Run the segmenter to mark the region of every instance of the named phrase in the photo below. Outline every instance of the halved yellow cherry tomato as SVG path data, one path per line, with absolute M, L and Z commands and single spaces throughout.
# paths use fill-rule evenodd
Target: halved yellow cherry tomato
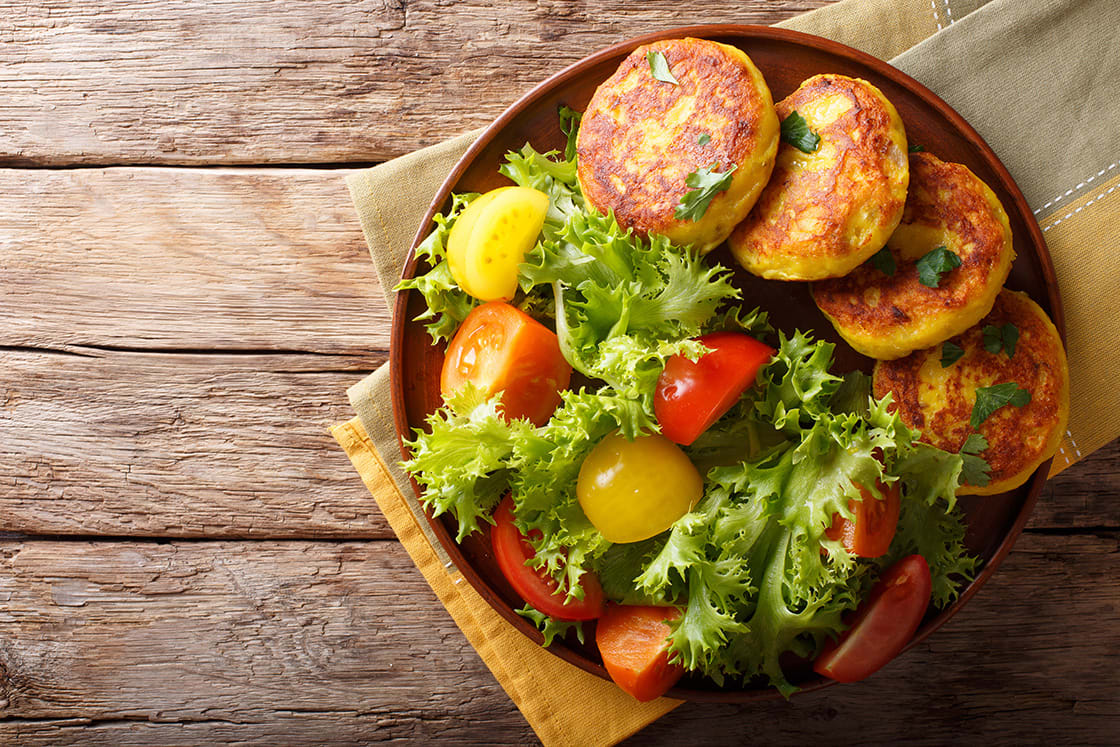
M 479 196 L 466 207 L 454 223 L 450 232 L 446 249 L 446 255 L 451 273 L 456 282 L 464 291 L 473 296 L 476 295 L 466 286 L 466 274 L 465 269 L 467 252 L 469 240 L 484 208 L 488 205 L 499 195 L 512 187 L 503 187 L 489 191 Z
M 481 207 L 472 224 L 465 225 L 461 232 L 469 231 L 462 259 L 462 278 L 457 280 L 462 288 L 471 295 L 483 301 L 512 299 L 517 291 L 518 268 L 527 252 L 533 247 L 543 226 L 549 203 L 548 196 L 539 191 L 524 187 L 504 188 Z M 486 199 L 492 193 L 487 193 L 478 200 Z M 454 274 L 454 262 L 449 259 Z
M 607 540 L 616 543 L 625 543 L 643 540 L 665 531 L 699 501 L 703 492 L 703 478 L 681 449 L 666 438 L 657 434 L 640 437 L 632 441 L 617 433 L 606 437 L 591 451 L 582 464 L 577 484 L 577 497 L 586 516 Z

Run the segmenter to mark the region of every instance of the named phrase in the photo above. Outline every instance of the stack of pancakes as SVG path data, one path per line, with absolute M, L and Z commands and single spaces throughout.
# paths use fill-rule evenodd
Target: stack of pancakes
M 657 42 L 636 49 L 595 93 L 583 117 L 577 140 L 579 183 L 590 205 L 640 234 L 658 233 L 704 253 L 727 240 L 737 261 L 752 274 L 780 281 L 810 281 L 813 299 L 841 336 L 857 351 L 877 360 L 873 379 L 876 398 L 891 394 L 900 417 L 930 444 L 958 452 L 973 433 L 984 435 L 991 480 L 987 486 L 962 486 L 960 493 L 998 493 L 1018 486 L 1056 450 L 1068 416 L 1068 369 L 1060 337 L 1043 310 L 1026 295 L 1003 289 L 1015 255 L 1008 217 L 995 193 L 964 165 L 944 162 L 928 152 L 909 153 L 904 124 L 895 108 L 879 89 L 866 81 L 835 74 L 815 75 L 775 106 L 763 76 L 742 49 L 705 40 L 687 38 Z M 970 422 L 977 389 L 1012 382 L 1031 393 L 1027 405 L 1000 407 L 977 427 Z M 722 174 L 726 179 L 710 190 L 707 209 L 682 216 L 681 201 Z M 933 252 L 956 257 L 932 279 L 921 261 Z M 780 121 L 806 124 L 810 141 L 779 137 Z M 1010 346 L 992 346 L 990 330 L 1012 326 L 1019 336 Z

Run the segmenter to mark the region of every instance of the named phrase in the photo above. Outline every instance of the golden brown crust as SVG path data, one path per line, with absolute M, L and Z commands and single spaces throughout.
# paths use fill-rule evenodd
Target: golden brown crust
M 813 300 L 855 350 L 875 358 L 892 359 L 935 344 L 970 327 L 988 312 L 1010 269 L 1014 255 L 1008 217 L 993 192 L 964 165 L 943 162 L 927 152 L 910 155 L 910 188 L 902 220 L 887 244 L 897 264 L 894 276 L 888 276 L 871 264 L 862 264 L 844 277 L 821 281 L 812 285 Z M 961 257 L 961 266 L 942 275 L 937 289 L 920 284 L 916 260 L 941 244 Z
M 703 251 L 718 245 L 750 208 L 770 173 L 777 147 L 778 125 L 769 91 L 760 73 L 742 50 L 705 40 L 687 38 L 662 41 L 640 47 L 625 59 L 614 74 L 597 89 L 583 116 L 577 140 L 579 181 L 586 200 L 601 213 L 613 210 L 620 225 L 642 234 L 661 233 L 680 243 L 693 243 Z M 712 165 L 720 174 L 736 167 L 731 187 L 713 200 L 703 217 L 696 221 L 680 221 L 673 215 L 687 191 L 686 178 L 693 172 Z M 679 86 L 652 77 L 647 56 L 651 51 L 663 54 Z
M 746 269 L 763 277 L 790 280 L 808 280 L 844 275 L 882 247 L 902 216 L 908 181 L 907 146 L 902 122 L 896 110 L 877 88 L 865 81 L 834 74 L 813 76 L 776 107 L 780 120 L 797 110 L 821 140 L 816 152 L 807 155 L 785 142 L 780 144 L 775 171 L 751 213 L 734 231 L 729 242 L 736 257 Z
M 921 430 L 921 441 L 951 452 L 958 453 L 973 429 L 970 422 L 978 388 L 1011 382 L 1030 392 L 1031 400 L 1025 407 L 1006 406 L 997 410 L 975 430 L 987 439 L 988 449 L 979 455 L 989 463 L 991 482 L 986 488 L 964 487 L 959 493 L 990 494 L 1009 490 L 1023 483 L 1042 462 L 1054 455 L 1068 419 L 1069 376 L 1064 350 L 1058 332 L 1042 309 L 1025 294 L 1003 289 L 989 314 L 978 324 L 949 341 L 966 351 L 960 359 L 948 367 L 941 366 L 942 344 L 913 353 L 902 359 L 877 362 L 872 379 L 876 398 L 892 393 L 893 407 L 907 426 Z M 998 326 L 1013 324 L 1020 332 L 1014 355 L 1009 358 L 1005 352 L 991 353 L 983 348 L 983 327 Z

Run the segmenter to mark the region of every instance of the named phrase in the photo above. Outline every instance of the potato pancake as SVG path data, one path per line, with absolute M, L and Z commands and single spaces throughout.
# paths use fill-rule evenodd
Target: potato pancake
M 863 80 L 828 73 L 810 78 L 775 108 L 783 121 L 796 111 L 820 139 L 816 149 L 808 154 L 784 141 L 780 144 L 774 174 L 751 212 L 730 236 L 731 251 L 745 269 L 764 278 L 786 280 L 814 280 L 845 275 L 882 248 L 902 217 L 909 177 L 906 134 L 896 109 L 876 87 Z
M 643 235 L 661 233 L 677 244 L 690 244 L 703 253 L 722 243 L 752 207 L 772 171 L 779 137 L 779 125 L 769 90 L 760 72 L 745 53 L 734 47 L 701 39 L 685 38 L 657 42 L 637 48 L 595 92 L 583 116 L 577 139 L 579 184 L 588 203 L 601 213 L 612 211 L 620 225 Z M 717 176 L 733 169 L 727 189 L 717 192 L 702 215 L 682 219 L 674 215 L 686 194 L 694 190 L 685 183 L 690 174 L 703 169 Z M 654 78 L 653 67 L 662 58 L 677 84 Z
M 936 344 L 971 327 L 989 311 L 1010 270 L 1014 254 L 1008 215 L 991 189 L 963 165 L 944 162 L 929 153 L 917 153 L 910 156 L 911 183 L 901 223 L 886 244 L 895 270 L 888 275 L 879 263 L 863 264 L 844 277 L 813 284 L 812 297 L 840 334 L 856 351 L 877 359 L 893 359 Z M 941 246 L 958 256 L 961 265 L 942 274 L 936 288 L 922 284 L 918 260 Z
M 922 432 L 921 440 L 946 451 L 959 452 L 970 434 L 978 431 L 987 441 L 988 447 L 978 455 L 989 463 L 991 481 L 987 486 L 963 485 L 958 494 L 992 495 L 1019 487 L 1044 462 L 1054 454 L 1067 425 L 1069 410 L 1069 371 L 1060 335 L 1044 311 L 1025 294 L 1005 289 L 999 293 L 992 308 L 980 323 L 941 345 L 915 352 L 903 359 L 877 362 L 873 376 L 873 387 L 876 398 L 892 393 L 896 409 L 905 424 Z M 1010 404 L 998 408 L 975 429 L 970 425 L 978 388 L 1013 382 L 1030 394 L 1029 402 L 1022 406 Z M 1008 324 L 1017 332 L 1012 355 L 1005 340 L 994 353 L 985 348 L 985 331 L 993 348 Z M 964 351 L 957 360 L 949 362 L 954 356 L 950 343 Z

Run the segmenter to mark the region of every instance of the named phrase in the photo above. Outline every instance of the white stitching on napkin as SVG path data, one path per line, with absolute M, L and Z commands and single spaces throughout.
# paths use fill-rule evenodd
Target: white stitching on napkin
M 949 0 L 943 0 L 948 20 L 948 24 L 951 25 L 955 22 L 953 18 Z
M 1065 465 L 1068 466 L 1083 458 L 1083 456 L 1072 434 L 1071 430 L 1066 429 L 1065 436 L 1056 455 L 1060 455 L 1065 461 Z M 1073 459 L 1067 449 L 1067 442 L 1073 449 L 1077 456 L 1077 460 Z
M 1060 456 L 1063 458 L 1065 466 L 1069 467 L 1068 466 L 1072 464 L 1072 460 L 1066 450 L 1064 442 L 1060 447 L 1055 456 Z
M 1077 208 L 1051 223 L 1041 230 L 1045 232 L 1056 226 L 1065 220 L 1080 212 L 1094 203 L 1099 201 L 1106 196 L 1116 190 L 1119 185 L 1114 186 L 1103 192 L 1087 202 L 1082 206 Z
M 1120 160 L 1099 171 L 1096 175 L 1089 177 L 1082 182 L 1046 203 L 1040 208 L 1033 211 L 1035 215 L 1048 208 L 1052 205 L 1088 185 L 1097 178 L 1102 176 L 1108 171 L 1115 169 L 1120 164 Z
M 937 9 L 936 0 L 930 0 L 933 13 L 936 24 L 939 31 L 943 28 Z
M 1075 452 L 1079 459 L 1083 457 L 1078 446 L 1073 436 L 1071 431 L 1067 429 L 1066 435 L 1073 447 Z

